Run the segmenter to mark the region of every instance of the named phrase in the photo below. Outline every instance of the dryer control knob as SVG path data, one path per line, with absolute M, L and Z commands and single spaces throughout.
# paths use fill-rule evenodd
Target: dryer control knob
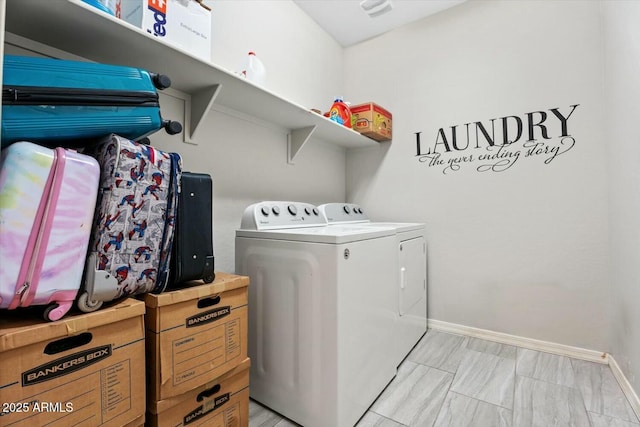
M 314 207 L 313 209 L 313 213 L 316 217 L 317 216 L 319 215 L 319 211 L 318 209 Z
M 280 208 L 277 206 L 273 206 L 272 209 L 272 213 L 273 211 L 274 215 L 279 215 L 280 213 Z
M 346 214 L 350 214 L 351 210 L 349 206 L 344 204 L 343 209 Z
M 304 211 L 307 215 L 311 215 L 311 211 L 307 206 L 306 208 L 305 206 Z
M 267 216 L 269 215 L 269 211 L 268 207 L 262 207 L 261 210 L 261 212 L 263 216 Z
M 291 215 L 296 216 L 297 212 L 297 208 L 293 205 L 288 205 L 287 209 Z

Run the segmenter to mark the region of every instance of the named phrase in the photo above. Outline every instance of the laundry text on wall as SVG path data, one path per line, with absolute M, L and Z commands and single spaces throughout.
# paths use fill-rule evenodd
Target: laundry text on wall
M 418 161 L 430 167 L 441 168 L 443 173 L 460 170 L 466 166 L 473 167 L 479 172 L 502 172 L 509 169 L 521 159 L 540 159 L 547 165 L 573 148 L 576 142 L 569 129 L 569 120 L 580 103 L 564 108 L 552 108 L 542 111 L 535 111 L 520 115 L 511 115 L 485 121 L 472 122 L 439 129 L 431 143 L 427 141 L 422 132 L 415 132 Z

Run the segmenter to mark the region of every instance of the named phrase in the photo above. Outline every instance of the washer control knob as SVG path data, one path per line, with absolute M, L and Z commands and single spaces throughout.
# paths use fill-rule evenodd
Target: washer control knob
M 273 206 L 272 209 L 273 214 L 275 215 L 279 215 L 280 213 L 280 208 L 277 206 Z
M 267 216 L 269 215 L 269 211 L 268 207 L 262 207 L 261 210 L 261 212 L 263 216 Z
M 343 209 L 346 214 L 350 214 L 351 212 L 351 210 L 349 206 L 344 204 Z
M 304 211 L 307 215 L 311 215 L 311 211 L 307 206 L 306 208 L 305 206 Z
M 313 213 L 316 217 L 317 216 L 319 215 L 319 211 L 318 209 L 314 207 L 313 209 Z
M 288 205 L 287 210 L 288 208 L 288 211 L 291 215 L 296 216 L 297 212 L 297 208 L 293 205 Z

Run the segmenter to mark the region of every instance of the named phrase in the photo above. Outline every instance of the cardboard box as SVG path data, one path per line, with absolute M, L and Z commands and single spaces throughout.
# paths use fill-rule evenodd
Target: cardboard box
M 354 129 L 362 134 L 380 142 L 385 141 L 390 141 L 392 138 L 392 116 L 390 112 L 374 103 L 358 104 L 349 108 L 353 117 Z
M 145 294 L 144 298 L 147 308 L 145 319 L 147 331 L 146 343 L 147 349 L 148 388 L 147 399 L 149 404 L 182 394 L 217 378 L 234 367 L 247 358 L 248 299 L 247 288 L 250 279 L 245 276 L 238 276 L 217 272 L 215 281 L 209 285 L 198 281 L 196 286 L 160 294 Z
M 124 427 L 144 427 L 145 425 L 145 415 L 138 417 L 137 419 L 125 425 Z
M 249 425 L 249 374 L 250 360 L 247 358 L 233 369 L 218 379 L 196 388 L 182 395 L 151 404 L 148 409 L 147 420 L 147 425 L 151 427 L 178 427 L 192 425 L 204 425 L 214 427 L 237 427 Z
M 210 63 L 211 57 L 211 11 L 199 1 L 191 0 L 116 0 L 116 16 L 156 37 L 197 57 Z
M 93 313 L 68 315 L 59 321 L 48 323 L 32 318 L 27 319 L 14 312 L 4 313 L 0 322 L 0 379 L 0 425 L 39 426 L 52 424 L 97 426 L 134 425 L 144 421 L 145 410 L 144 345 L 144 304 L 134 299 L 128 299 Z

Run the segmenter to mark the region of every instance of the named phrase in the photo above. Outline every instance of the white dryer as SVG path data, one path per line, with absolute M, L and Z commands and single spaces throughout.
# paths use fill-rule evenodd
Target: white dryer
M 394 350 L 395 311 L 391 283 L 396 277 L 395 229 L 388 227 L 367 227 L 360 225 L 329 226 L 316 207 L 304 202 L 260 202 L 250 206 L 244 212 L 240 229 L 236 231 L 236 273 L 249 276 L 249 355 L 251 359 L 250 397 L 306 427 L 352 427 L 395 375 Z
M 425 234 L 425 224 L 417 223 L 372 222 L 360 206 L 356 204 L 346 203 L 328 203 L 317 207 L 330 225 L 341 226 L 349 224 L 373 227 L 393 228 L 396 232 L 395 255 L 397 259 L 397 269 L 395 274 L 394 287 L 395 315 L 396 320 L 395 327 L 396 351 L 393 358 L 399 364 L 427 331 L 427 252 Z

